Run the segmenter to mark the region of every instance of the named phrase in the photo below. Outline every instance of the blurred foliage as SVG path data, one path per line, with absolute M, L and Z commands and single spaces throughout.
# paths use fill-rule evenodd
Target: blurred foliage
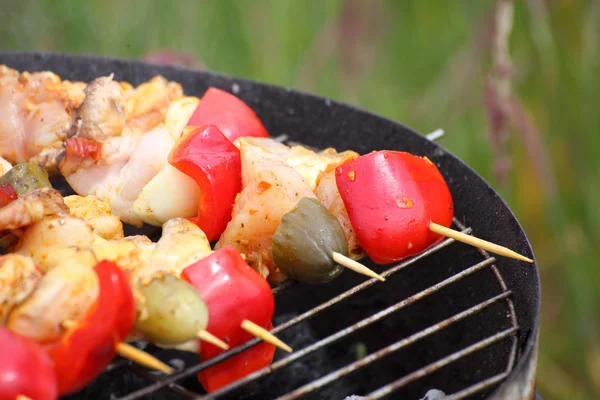
M 541 344 L 538 372 L 538 386 L 545 399 L 579 399 L 600 398 L 600 274 L 595 274 L 600 258 L 600 209 L 595 202 L 600 198 L 600 112 L 600 1 L 552 0 L 515 1 L 513 32 L 509 44 L 513 66 L 512 85 L 529 127 L 510 126 L 506 155 L 512 162 L 507 180 L 500 182 L 494 168 L 495 153 L 484 98 L 487 76 L 493 63 L 490 33 L 496 1 L 488 0 L 423 1 L 419 0 L 344 1 L 340 0 L 170 1 L 118 0 L 73 1 L 51 0 L 3 0 L 0 12 L 0 48 L 88 53 L 138 58 L 155 51 L 168 50 L 192 54 L 206 68 L 266 82 L 305 90 L 357 105 L 402 122 L 426 133 L 442 127 L 447 133 L 441 143 L 475 169 L 503 195 L 524 226 L 534 246 L 543 279 L 543 306 Z

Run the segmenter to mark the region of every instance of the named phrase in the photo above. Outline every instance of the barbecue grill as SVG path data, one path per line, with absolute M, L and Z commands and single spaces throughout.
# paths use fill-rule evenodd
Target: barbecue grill
M 313 286 L 290 282 L 274 288 L 276 307 L 273 332 L 295 349 L 291 355 L 278 350 L 272 365 L 210 395 L 203 392 L 195 377 L 196 373 L 258 343 L 258 338 L 204 363 L 192 354 L 140 345 L 178 370 L 169 377 L 118 359 L 89 386 L 68 399 L 110 398 L 123 400 L 146 399 L 343 399 L 350 394 L 372 398 L 422 399 L 431 388 L 441 390 L 451 399 L 531 399 L 535 397 L 535 377 L 540 301 L 540 284 L 536 266 L 501 257 L 447 239 L 417 256 L 390 267 L 377 266 L 365 258 L 366 265 L 388 279 L 384 284 L 347 271 L 327 285 Z M 427 157 L 437 165 L 450 187 L 455 204 L 454 228 L 500 244 L 533 258 L 531 247 L 515 216 L 489 185 L 465 164 L 438 145 L 408 127 L 353 107 L 304 93 L 219 74 L 171 66 L 162 66 L 135 61 L 49 53 L 8 53 L 0 53 L 0 63 L 23 71 L 51 70 L 66 79 L 89 81 L 99 76 L 114 73 L 116 79 L 137 84 L 157 74 L 181 83 L 186 93 L 199 96 L 211 85 L 234 93 L 253 108 L 273 136 L 284 134 L 292 141 L 318 148 L 334 147 L 340 150 L 352 149 L 360 153 L 383 149 L 403 150 Z

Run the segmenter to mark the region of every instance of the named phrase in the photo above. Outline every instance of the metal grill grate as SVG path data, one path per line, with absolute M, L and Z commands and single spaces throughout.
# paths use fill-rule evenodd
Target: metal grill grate
M 486 268 L 491 269 L 500 287 L 501 293 L 434 324 L 337 370 L 279 397 L 286 400 L 296 399 L 314 392 L 328 384 L 376 361 L 394 352 L 407 347 L 454 324 L 477 314 L 491 305 L 502 302 L 506 305 L 511 326 L 429 364 L 378 389 L 369 394 L 370 398 L 380 398 L 385 397 L 411 383 L 427 376 L 441 368 L 503 340 L 511 338 L 512 344 L 505 371 L 482 380 L 448 396 L 449 399 L 461 399 L 493 387 L 505 379 L 512 369 L 516 358 L 518 325 L 511 294 L 495 264 L 496 260 L 483 250 L 479 250 L 484 259 L 456 274 L 347 327 L 292 353 L 286 357 L 214 393 L 203 395 L 189 391 L 176 383 L 181 380 L 237 354 L 259 343 L 259 339 L 255 339 L 221 354 L 214 358 L 185 369 L 169 377 L 163 377 L 152 374 L 142 368 L 130 364 L 123 360 L 116 362 L 111 368 L 129 367 L 135 374 L 151 382 L 149 385 L 121 398 L 120 400 L 132 400 L 142 398 L 162 389 L 169 390 L 182 398 L 217 399 L 247 384 L 281 369 L 322 348 L 329 345 L 395 313 L 412 304 L 462 279 Z M 274 328 L 271 332 L 277 334 L 307 320 L 352 296 L 377 283 L 376 279 L 370 279 L 297 316 Z M 454 243 L 453 239 L 446 239 L 428 250 L 381 273 L 386 278 Z M 275 296 L 294 286 L 295 282 L 288 282 L 273 289 Z M 471 233 L 471 229 L 467 228 L 455 219 L 454 224 L 465 233 Z

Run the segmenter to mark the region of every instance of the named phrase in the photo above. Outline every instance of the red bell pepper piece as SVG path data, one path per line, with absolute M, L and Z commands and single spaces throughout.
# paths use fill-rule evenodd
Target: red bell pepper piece
M 240 327 L 243 321 L 247 319 L 268 330 L 272 329 L 272 319 L 274 311 L 274 298 L 269 284 L 243 260 L 239 253 L 232 247 L 224 246 L 207 257 L 184 269 L 181 277 L 193 285 L 201 295 L 206 303 L 209 311 L 209 324 L 206 330 L 226 341 L 233 347 L 243 344 L 254 337 Z M 212 392 L 270 364 L 275 352 L 275 346 L 262 342 L 239 354 L 200 372 L 197 377 L 208 392 Z M 224 351 L 206 342 L 201 342 L 200 355 L 203 360 L 209 360 Z
M 227 138 L 233 142 L 239 137 L 247 136 L 264 137 L 270 137 L 262 123 L 251 108 L 246 105 L 241 99 L 225 91 L 211 87 L 205 92 L 198 105 L 187 124 L 193 126 L 215 125 Z
M 63 175 L 69 175 L 75 172 L 80 168 L 87 165 L 92 165 L 100 159 L 102 152 L 103 144 L 86 138 L 77 137 L 67 139 L 65 145 L 65 156 L 61 161 L 59 165 L 60 170 Z
M 449 189 L 437 167 L 427 159 L 404 152 L 392 151 L 376 151 L 339 165 L 336 170 L 336 180 L 337 186 L 360 244 L 370 258 L 377 264 L 388 264 L 419 253 L 441 239 L 442 237 L 430 231 L 429 224 L 432 222 L 449 227 L 453 216 L 453 200 Z
M 15 400 L 19 395 L 38 400 L 54 400 L 58 398 L 58 392 L 54 367 L 52 361 L 40 346 L 34 341 L 4 328 L 0 328 L 0 400 Z
M 76 326 L 68 330 L 59 341 L 45 344 L 45 349 L 55 364 L 58 386 L 60 395 L 72 393 L 84 387 L 106 368 L 116 355 L 115 346 L 124 340 L 133 327 L 135 316 L 135 305 L 133 295 L 126 276 L 117 265 L 109 261 L 102 261 L 93 268 L 98 277 L 99 289 L 97 300 L 83 319 L 77 322 Z
M 202 127 L 188 127 L 186 132 L 175 145 L 168 158 L 169 163 L 182 172 L 194 179 L 200 188 L 200 194 L 198 204 L 198 217 L 190 219 L 203 230 L 209 241 L 214 241 L 221 235 L 231 218 L 232 209 L 237 195 L 241 189 L 241 158 L 239 149 L 221 133 L 217 127 L 211 125 Z
M 0 208 L 3 207 L 8 204 L 14 200 L 18 198 L 18 195 L 14 189 L 10 184 L 3 184 L 5 185 L 0 185 Z

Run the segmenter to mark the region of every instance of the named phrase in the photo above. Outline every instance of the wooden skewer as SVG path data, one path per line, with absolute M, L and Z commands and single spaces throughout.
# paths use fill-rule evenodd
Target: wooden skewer
M 481 239 L 465 234 L 435 223 L 430 221 L 430 230 L 436 233 L 453 239 L 485 250 L 499 255 L 531 263 L 533 263 L 533 260 L 517 253 L 507 248 Z
M 153 356 L 128 344 L 121 342 L 116 345 L 115 349 L 118 354 L 123 357 L 146 367 L 160 371 L 170 375 L 174 372 L 172 368 Z M 66 329 L 72 329 L 76 324 L 76 322 L 71 320 L 65 320 L 60 324 Z
M 24 395 L 18 395 L 16 399 L 17 400 L 32 400 L 32 399 Z
M 224 350 L 228 350 L 230 348 L 228 344 L 223 341 L 205 330 L 200 330 L 198 334 L 198 338 L 201 340 L 205 341 L 214 345 Z
M 333 252 L 332 257 L 335 262 L 343 266 L 356 272 L 379 280 L 383 282 L 385 281 L 385 279 L 373 271 L 362 264 L 345 256 L 342 254 L 337 252 Z
M 115 349 L 119 355 L 125 358 L 133 361 L 139 364 L 149 368 L 157 370 L 169 375 L 173 374 L 174 370 L 169 366 L 164 363 L 151 355 L 135 347 L 123 342 L 117 344 Z
M 248 320 L 244 320 L 241 325 L 241 328 L 245 330 L 249 333 L 261 339 L 266 342 L 274 345 L 288 352 L 292 352 L 293 349 L 265 329 Z

